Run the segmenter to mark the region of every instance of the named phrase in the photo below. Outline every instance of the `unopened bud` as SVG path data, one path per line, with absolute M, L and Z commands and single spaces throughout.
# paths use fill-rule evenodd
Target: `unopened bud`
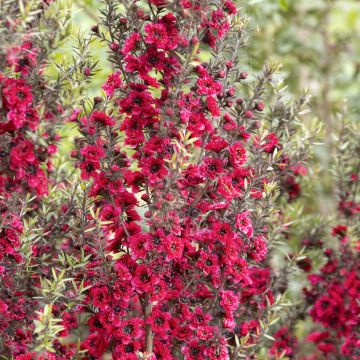
M 119 44 L 117 43 L 111 43 L 109 46 L 112 51 L 117 51 L 119 48 Z
M 94 103 L 97 104 L 101 103 L 102 102 L 102 98 L 98 96 L 94 97 Z
M 246 110 L 244 114 L 245 116 L 246 117 L 250 119 L 254 118 L 253 117 L 253 112 L 251 110 L 247 110 L 247 112 Z
M 233 68 L 234 66 L 233 62 L 231 61 L 227 61 L 226 63 L 226 67 L 229 69 Z
M 263 111 L 265 107 L 265 106 L 264 102 L 260 101 L 255 105 L 256 110 L 261 111 Z
M 99 27 L 97 23 L 95 26 L 94 24 L 91 28 L 91 31 L 97 34 L 99 33 Z
M 244 80 L 245 79 L 248 77 L 248 73 L 246 72 L 241 72 L 240 75 L 240 79 Z
M 217 74 L 217 77 L 220 78 L 224 78 L 226 76 L 226 72 L 224 70 L 220 70 Z
M 148 202 L 149 198 L 149 195 L 145 193 L 146 194 L 142 194 L 141 199 L 146 202 Z

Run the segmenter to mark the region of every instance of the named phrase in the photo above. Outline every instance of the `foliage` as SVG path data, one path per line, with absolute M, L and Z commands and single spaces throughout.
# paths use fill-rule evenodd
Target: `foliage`
M 90 0 L 26 1 L 7 0 L 0 3 L 0 351 L 3 359 L 244 359 L 357 359 L 359 346 L 359 183 L 360 169 L 359 128 L 355 118 L 358 45 L 350 34 L 358 29 L 359 4 L 326 0 L 307 1 L 249 0 L 242 2 L 239 9 L 231 1 L 105 0 L 102 4 Z M 343 92 L 348 94 L 351 112 L 344 105 Z M 303 88 L 318 95 L 313 98 Z M 317 158 L 310 158 L 313 147 Z M 326 146 L 317 143 L 323 137 Z

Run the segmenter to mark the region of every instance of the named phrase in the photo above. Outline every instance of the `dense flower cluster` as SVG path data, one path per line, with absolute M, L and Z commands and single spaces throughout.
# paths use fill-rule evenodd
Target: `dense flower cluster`
M 272 359 L 302 357 L 301 340 L 293 334 L 296 322 L 308 313 L 316 326 L 305 342 L 317 344 L 312 358 L 357 358 L 359 345 L 359 245 L 353 246 L 350 235 L 360 211 L 356 194 L 358 174 L 351 174 L 351 188 L 340 193 L 339 212 L 344 220 L 332 229 L 332 235 L 340 241 L 336 250 L 325 249 L 326 262 L 315 275 L 310 256 L 289 256 L 285 271 L 273 268 L 271 254 L 276 239 L 291 238 L 291 222 L 285 225 L 284 203 L 294 200 L 301 194 L 299 178 L 308 172 L 304 164 L 309 137 L 298 137 L 298 118 L 306 102 L 305 98 L 290 104 L 279 95 L 271 99 L 275 67 L 266 64 L 262 73 L 251 81 L 239 58 L 244 44 L 244 25 L 233 2 L 229 0 L 204 1 L 190 0 L 173 1 L 153 0 L 146 2 L 123 0 L 120 7 L 115 1 L 105 0 L 101 23 L 91 29 L 108 47 L 108 58 L 115 68 L 102 86 L 103 95 L 83 102 L 66 118 L 80 133 L 70 154 L 71 179 L 62 177 L 61 170 L 53 178 L 51 157 L 57 150 L 56 123 L 65 117 L 60 94 L 53 94 L 43 70 L 53 41 L 45 49 L 29 35 L 21 36 L 21 42 L 7 46 L 0 61 L 0 290 L 0 352 L 16 360 L 118 359 L 123 360 L 202 360 L 255 358 L 260 351 Z M 291 265 L 307 272 L 310 285 L 304 292 L 305 302 L 291 315 L 282 313 L 282 298 L 288 307 L 287 288 Z M 93 66 L 75 59 L 76 78 L 92 78 Z M 323 241 L 304 240 L 305 247 L 322 248 Z M 70 82 L 58 80 L 56 86 L 73 87 Z M 23 240 L 29 224 L 33 226 L 27 241 Z M 39 17 L 46 6 L 42 2 L 36 10 Z M 16 28 L 16 22 L 6 25 Z
M 47 121 L 51 122 L 55 114 L 51 112 L 40 113 L 43 109 L 41 100 L 34 93 L 34 86 L 39 85 L 27 81 L 28 74 L 40 71 L 36 56 L 37 52 L 29 40 L 21 45 L 8 49 L 6 60 L 6 73 L 0 74 L 1 107 L 0 138 L 0 149 L 1 153 L 0 164 L 1 171 L 0 182 L 1 206 L 1 218 L 2 226 L 0 243 L 1 247 L 1 287 L 8 290 L 1 292 L 1 330 L 6 335 L 3 339 L 5 346 L 14 347 L 14 354 L 23 349 L 28 335 L 26 328 L 31 325 L 34 314 L 30 314 L 33 307 L 31 297 L 31 279 L 28 285 L 28 289 L 14 289 L 17 268 L 23 259 L 19 251 L 20 243 L 19 239 L 23 229 L 20 217 L 21 206 L 20 199 L 25 197 L 27 193 L 35 195 L 45 195 L 48 189 L 47 178 L 44 167 L 51 168 L 50 155 L 56 152 L 56 146 L 54 142 L 59 139 L 39 128 L 39 121 Z M 42 140 L 41 142 L 28 134 L 37 133 Z
M 33 94 L 33 85 L 27 82 L 26 78 L 30 71 L 37 68 L 36 57 L 37 49 L 32 47 L 31 41 L 27 41 L 20 46 L 8 49 L 7 65 L 13 72 L 11 77 L 0 73 L 1 102 L 2 101 L 0 132 L 2 140 L 1 149 L 1 165 L 2 171 L 0 183 L 2 193 L 21 192 L 30 192 L 39 195 L 47 193 L 47 182 L 45 173 L 40 165 L 46 161 L 49 154 L 56 152 L 56 146 L 52 143 L 56 138 L 49 138 L 49 134 L 45 133 L 39 135 L 45 140 L 45 144 L 37 144 L 28 136 L 27 132 L 35 132 L 38 128 L 41 105 Z M 42 115 L 43 119 L 50 120 L 55 115 L 49 112 Z M 17 73 L 20 77 L 14 77 Z
M 307 273 L 308 285 L 303 291 L 304 302 L 294 312 L 293 316 L 288 317 L 284 327 L 274 334 L 275 339 L 270 353 L 279 356 L 283 354 L 290 358 L 300 358 L 309 360 L 320 359 L 346 359 L 353 360 L 359 358 L 360 339 L 359 334 L 360 318 L 359 299 L 360 295 L 359 240 L 360 232 L 359 223 L 359 159 L 357 155 L 360 149 L 357 135 L 347 121 L 342 120 L 335 150 L 335 174 L 338 203 L 336 217 L 330 221 L 330 227 L 321 219 L 319 234 L 315 228 L 310 229 L 311 236 L 303 238 L 301 242 L 308 251 L 307 255 L 302 257 L 297 263 L 298 267 Z M 293 334 L 299 319 L 301 320 L 308 315 L 312 321 L 313 325 L 303 338 L 298 338 Z M 315 252 L 323 258 L 319 270 L 314 269 L 310 253 Z M 347 147 L 342 146 L 344 142 L 348 143 Z
M 360 295 L 359 239 L 355 237 L 355 244 L 352 240 L 354 236 L 358 236 L 357 228 L 359 221 L 360 210 L 357 198 L 358 174 L 354 173 L 347 174 L 341 169 L 344 175 L 350 179 L 340 186 L 339 217 L 345 221 L 332 228 L 331 235 L 337 239 L 337 249 L 324 248 L 324 254 L 327 262 L 320 268 L 320 272 L 308 276 L 311 287 L 305 290 L 305 296 L 308 303 L 311 307 L 309 313 L 314 322 L 320 324 L 321 328 L 317 329 L 308 336 L 308 340 L 316 344 L 318 352 L 327 358 L 331 353 L 340 358 L 356 359 L 359 357 L 360 339 L 359 335 L 360 317 L 359 299 Z M 358 160 L 356 158 L 355 171 L 359 169 Z M 344 204 L 348 204 L 350 211 L 344 210 Z
M 16 19 L 17 9 L 16 4 L 8 4 L 9 10 L 6 23 L 1 17 L 2 30 L 0 52 L 0 225 L 0 355 L 11 357 L 26 352 L 28 347 L 34 344 L 34 320 L 37 316 L 35 311 L 39 309 L 39 302 L 36 298 L 41 276 L 47 267 L 37 268 L 36 260 L 26 259 L 21 239 L 24 229 L 24 213 L 37 210 L 41 198 L 48 193 L 48 174 L 54 169 L 50 158 L 57 150 L 56 143 L 59 139 L 54 125 L 59 121 L 61 110 L 57 102 L 49 103 L 51 92 L 47 89 L 43 71 L 48 53 L 45 41 L 43 44 L 45 49 L 39 48 L 36 37 L 22 32 L 24 30 Z M 38 3 L 37 17 L 27 29 L 36 28 L 47 5 Z M 39 248 L 34 242 L 29 250 L 35 258 L 38 254 Z M 38 273 L 26 271 L 29 266 L 37 269 Z M 13 32 L 19 32 L 15 37 Z M 27 202 L 31 197 L 33 202 Z
M 359 252 L 354 254 L 348 246 L 342 246 L 340 258 L 338 258 L 331 249 L 327 249 L 325 253 L 328 259 L 326 264 L 320 270 L 320 274 L 309 275 L 312 288 L 306 292 L 306 298 L 311 305 L 310 314 L 313 320 L 323 326 L 324 330 L 311 333 L 307 339 L 317 344 L 318 350 L 324 354 L 337 353 L 339 357 L 346 356 L 355 359 L 359 356 L 358 352 L 360 343 L 359 332 L 359 305 L 358 300 L 360 295 L 359 292 L 360 281 L 359 274 Z
M 266 185 L 294 174 L 297 163 L 286 155 L 277 169 L 270 172 L 270 166 L 276 162 L 275 152 L 282 147 L 283 133 L 276 128 L 273 133 L 260 131 L 266 120 L 262 114 L 265 105 L 262 99 L 263 87 L 271 78 L 271 69 L 266 70 L 252 98 L 241 98 L 238 94 L 248 74 L 238 71 L 236 48 L 229 54 L 220 53 L 215 63 L 201 63 L 197 58 L 197 50 L 208 45 L 219 52 L 222 38 L 230 42 L 235 34 L 231 21 L 237 10 L 230 1 L 221 1 L 214 7 L 190 1 L 181 2 L 183 10 L 161 2 L 150 1 L 147 11 L 134 5 L 129 7 L 125 18 L 117 19 L 113 9 L 108 11 L 108 19 L 104 24 L 112 39 L 108 44 L 118 68 L 102 86 L 107 99 L 96 98 L 86 115 L 76 110 L 70 120 L 77 121 L 83 138 L 73 156 L 77 157 L 82 179 L 92 181 L 89 194 L 94 200 L 101 220 L 107 223 L 103 226 L 104 238 L 91 242 L 89 271 L 93 274 L 87 281 L 91 286 L 86 302 L 87 308 L 95 309 L 88 321 L 90 333 L 81 346 L 95 359 L 110 351 L 114 359 L 137 359 L 141 352 L 153 359 L 227 359 L 238 354 L 235 340 L 244 337 L 251 343 L 261 331 L 260 320 L 275 299 L 270 286 L 273 274 L 263 262 L 267 255 L 266 224 L 272 192 L 266 190 Z M 103 105 L 109 102 L 115 107 L 110 111 Z M 93 30 L 101 36 L 99 28 Z

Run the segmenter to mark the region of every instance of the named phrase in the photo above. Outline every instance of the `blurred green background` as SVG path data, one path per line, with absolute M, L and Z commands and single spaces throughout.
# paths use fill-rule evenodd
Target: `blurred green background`
M 360 104 L 359 98 L 360 92 L 360 2 L 355 0 L 248 0 L 243 3 L 243 12 L 249 17 L 252 31 L 248 49 L 248 53 L 252 68 L 256 71 L 261 67 L 263 60 L 270 57 L 282 64 L 284 80 L 289 92 L 294 96 L 299 96 L 304 89 L 308 89 L 313 96 L 309 118 L 319 117 L 325 126 L 325 134 L 322 145 L 315 147 L 315 157 L 312 164 L 314 172 L 310 174 L 312 178 L 311 184 L 312 188 L 309 200 L 322 214 L 329 214 L 334 209 L 334 184 L 329 172 L 332 160 L 333 134 L 337 130 L 339 123 L 337 113 L 343 113 L 354 122 L 359 122 Z

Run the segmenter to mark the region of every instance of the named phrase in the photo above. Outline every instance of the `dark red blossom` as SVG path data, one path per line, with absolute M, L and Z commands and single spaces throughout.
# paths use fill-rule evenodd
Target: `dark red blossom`
M 276 355 L 277 357 L 285 355 L 287 356 L 291 356 L 294 354 L 297 343 L 297 339 L 289 334 L 289 330 L 287 327 L 283 327 L 275 333 L 274 338 L 275 336 L 275 340 L 271 349 L 271 353 Z
M 90 119 L 90 123 L 95 124 L 97 124 L 107 126 L 112 126 L 115 124 L 115 120 L 101 111 L 93 111 L 91 115 L 89 121 Z

